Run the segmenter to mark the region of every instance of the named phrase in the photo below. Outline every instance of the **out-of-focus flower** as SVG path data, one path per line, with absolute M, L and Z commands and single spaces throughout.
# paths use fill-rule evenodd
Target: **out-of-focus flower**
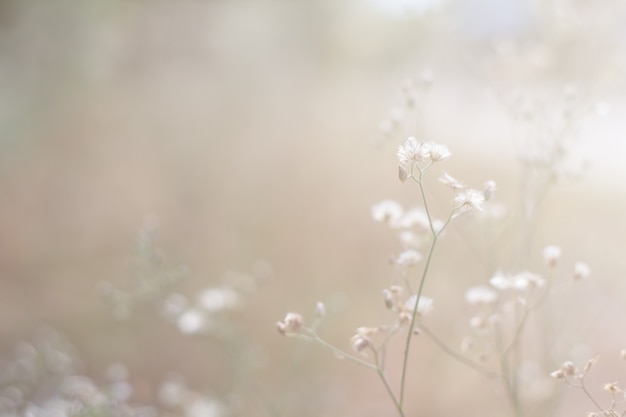
M 583 262 L 576 262 L 574 266 L 574 272 L 573 276 L 575 280 L 586 278 L 591 274 L 591 269 L 587 263 Z
M 236 308 L 240 302 L 240 297 L 239 293 L 231 288 L 223 286 L 225 287 L 221 287 L 207 288 L 200 293 L 198 297 L 198 304 L 201 308 L 210 313 L 215 313 Z
M 558 246 L 550 245 L 545 247 L 542 253 L 544 260 L 546 264 L 549 268 L 554 268 L 556 265 L 561 255 L 561 250 Z
M 465 186 L 461 181 L 460 181 L 456 179 L 450 175 L 446 172 L 443 172 L 443 173 L 439 179 L 440 182 L 454 190 L 460 190 L 466 187 Z
M 297 313 L 290 312 L 285 315 L 284 321 L 276 323 L 277 329 L 281 334 L 292 334 L 300 332 L 302 328 L 304 323 L 304 319 L 301 315 Z
M 422 255 L 418 252 L 412 249 L 407 249 L 402 251 L 394 261 L 395 265 L 402 267 L 412 267 L 418 264 L 422 260 Z
M 460 213 L 473 209 L 482 210 L 485 199 L 483 193 L 475 189 L 467 188 L 457 193 L 454 199 L 455 209 Z
M 475 305 L 490 304 L 497 300 L 498 294 L 490 288 L 486 286 L 476 286 L 470 288 L 466 291 L 465 298 L 469 305 Z
M 429 314 L 434 308 L 434 300 L 428 297 L 424 296 L 420 296 L 419 301 L 417 301 L 417 312 L 418 316 L 424 316 Z M 415 304 L 417 299 L 417 294 L 413 294 L 405 303 L 405 309 L 412 312 L 415 308 Z
M 181 314 L 178 318 L 177 325 L 180 331 L 185 334 L 196 334 L 204 332 L 208 327 L 209 323 L 205 313 L 201 310 L 197 308 L 189 308 Z
M 372 206 L 371 210 L 372 216 L 374 220 L 380 222 L 384 222 L 392 226 L 396 225 L 401 217 L 403 216 L 404 210 L 400 204 L 395 201 L 391 200 L 384 200 Z

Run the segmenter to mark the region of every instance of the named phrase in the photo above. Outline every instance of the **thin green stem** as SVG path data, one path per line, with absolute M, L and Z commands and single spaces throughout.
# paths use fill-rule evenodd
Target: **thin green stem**
M 400 390 L 400 406 L 402 409 L 404 402 L 404 397 L 410 347 L 413 334 L 413 330 L 416 321 L 419 302 L 432 258 L 439 234 L 441 233 L 449 221 L 451 214 L 445 224 L 439 231 L 435 231 L 431 215 L 427 205 L 427 201 L 421 179 L 423 171 L 420 169 L 418 181 L 420 192 L 433 237 L 421 278 L 413 310 L 405 344 L 401 377 Z
M 400 416 L 401 417 L 405 417 L 403 409 L 401 404 L 398 400 L 391 387 L 382 367 L 380 366 L 380 362 L 378 352 L 374 350 L 374 356 L 376 367 L 376 371 L 380 378 L 387 392 L 391 398 Z

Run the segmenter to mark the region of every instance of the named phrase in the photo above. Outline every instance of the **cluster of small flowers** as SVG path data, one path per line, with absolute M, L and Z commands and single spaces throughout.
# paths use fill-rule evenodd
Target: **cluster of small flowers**
M 373 327 L 359 327 L 350 340 L 352 348 L 359 353 L 363 353 L 367 349 L 375 349 L 372 338 L 376 335 L 389 332 L 400 328 L 407 325 L 411 322 L 413 312 L 416 308 L 417 317 L 422 317 L 429 314 L 434 309 L 434 302 L 431 298 L 424 296 L 418 297 L 416 293 L 405 300 L 401 299 L 405 288 L 397 285 L 393 285 L 388 288 L 383 290 L 383 297 L 386 308 L 396 313 L 396 321 L 392 324 Z M 418 332 L 414 328 L 412 332 Z
M 161 312 L 167 321 L 175 324 L 182 333 L 192 335 L 209 333 L 224 321 L 224 314 L 242 309 L 245 303 L 246 296 L 257 289 L 260 284 L 271 276 L 271 267 L 266 261 L 257 261 L 252 267 L 252 273 L 247 273 L 229 270 L 225 272 L 221 278 L 222 284 L 205 288 L 197 293 L 194 301 L 190 301 L 185 295 L 177 292 L 170 293 L 161 303 Z
M 280 334 L 285 335 L 303 334 L 304 332 L 313 329 L 306 328 L 304 324 L 304 319 L 301 314 L 293 312 L 289 312 L 282 321 L 278 321 L 276 324 L 276 328 Z M 314 314 L 316 319 L 320 319 L 326 315 L 326 307 L 324 303 L 319 300 L 316 304 Z
M 79 372 L 80 362 L 70 344 L 54 329 L 47 327 L 39 329 L 32 341 L 22 341 L 16 347 L 14 357 L 0 360 L 0 373 L 2 380 L 2 389 L 0 393 L 0 415 L 10 417 L 74 416 L 79 415 L 105 415 L 113 417 L 158 417 L 158 409 L 152 406 L 131 405 L 135 400 L 133 387 L 129 381 L 129 372 L 125 365 L 118 363 L 111 364 L 106 371 L 106 383 L 98 384 L 91 378 L 83 375 Z
M 401 204 L 392 200 L 384 200 L 372 206 L 371 211 L 372 216 L 375 221 L 386 223 L 390 228 L 396 231 L 402 248 L 400 254 L 392 258 L 392 264 L 404 269 L 416 266 L 421 261 L 422 256 L 418 251 L 425 243 L 430 242 L 434 234 L 438 236 L 442 233 L 447 221 L 430 217 L 424 208 L 418 206 L 405 210 Z M 400 175 L 402 181 L 412 178 L 420 182 L 422 173 L 434 163 L 448 159 L 452 155 L 446 146 L 431 141 L 427 142 L 419 142 L 411 136 L 398 150 L 398 156 Z M 485 202 L 493 197 L 496 188 L 495 181 L 488 181 L 482 191 L 468 187 L 444 171 L 439 181 L 454 191 L 453 207 L 448 217 L 452 218 L 473 209 L 482 210 Z M 416 178 L 413 173 L 415 166 L 419 170 L 419 174 Z
M 405 267 L 413 266 L 421 260 L 421 256 L 415 253 L 415 249 L 419 248 L 431 238 L 431 232 L 429 220 L 427 215 L 423 208 L 419 207 L 414 207 L 406 210 L 398 202 L 391 200 L 384 200 L 372 206 L 371 211 L 372 216 L 375 221 L 386 223 L 392 229 L 397 231 L 399 240 L 404 251 L 408 251 L 406 254 L 398 256 L 395 262 L 398 266 Z M 434 219 L 433 226 L 437 231 L 442 227 L 443 221 Z
M 585 365 L 582 370 L 578 370 L 573 362 L 569 361 L 565 361 L 558 369 L 550 373 L 550 376 L 559 380 L 573 387 L 582 389 L 584 393 L 599 411 L 587 413 L 587 417 L 620 417 L 626 415 L 626 410 L 619 412 L 615 409 L 619 399 L 622 401 L 626 400 L 626 394 L 619 386 L 619 382 L 611 382 L 603 384 L 602 389 L 611 395 L 611 399 L 609 407 L 602 407 L 598 401 L 592 397 L 590 393 L 585 386 L 584 379 L 587 374 L 594 364 L 598 361 L 598 356 L 589 360 Z M 622 360 L 626 360 L 626 349 L 623 349 L 620 354 Z
M 239 292 L 232 288 L 227 286 L 220 286 L 216 287 L 210 287 L 200 291 L 194 304 L 190 303 L 187 297 L 179 293 L 173 293 L 166 297 L 162 305 L 162 313 L 167 320 L 175 323 L 179 330 L 185 334 L 198 334 L 210 332 L 213 328 L 219 314 L 237 309 L 241 307 L 243 297 Z

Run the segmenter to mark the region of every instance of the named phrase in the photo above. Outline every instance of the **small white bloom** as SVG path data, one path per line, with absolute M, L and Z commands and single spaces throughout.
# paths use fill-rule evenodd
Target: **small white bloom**
M 486 286 L 474 286 L 476 287 L 469 288 L 466 293 L 465 296 L 466 301 L 471 305 L 475 305 L 488 304 L 492 303 L 496 300 L 498 296 L 496 292 Z
M 524 291 L 531 287 L 540 288 L 545 285 L 545 280 L 540 275 L 532 273 L 527 271 L 524 271 L 517 274 L 511 278 L 512 288 L 518 291 Z
M 489 282 L 492 286 L 501 291 L 509 289 L 511 287 L 511 283 L 508 277 L 503 274 L 499 272 L 497 272 L 490 280 Z
M 419 236 L 419 235 L 414 232 L 410 230 L 404 230 L 398 233 L 398 237 L 401 243 L 403 248 L 417 248 L 421 245 L 422 241 Z
M 493 196 L 496 189 L 496 185 L 495 181 L 491 180 L 490 180 L 485 183 L 483 192 L 485 200 L 486 201 L 490 200 Z
M 433 310 L 434 306 L 434 300 L 428 297 L 420 296 L 417 307 L 417 314 L 420 316 L 424 316 L 428 314 Z M 409 311 L 413 311 L 417 298 L 417 294 L 413 294 L 405 303 L 405 309 Z
M 545 247 L 542 254 L 545 262 L 549 268 L 555 267 L 557 262 L 561 255 L 561 250 L 558 246 L 550 245 Z
M 228 287 L 217 287 L 213 288 L 208 288 L 201 292 L 198 298 L 198 305 L 206 311 L 210 313 L 216 313 L 222 311 L 235 309 L 240 304 L 240 297 L 238 292 Z
M 430 141 L 425 144 L 426 148 L 427 147 L 430 159 L 434 162 L 442 161 L 447 159 L 451 156 L 451 152 L 449 150 L 447 146 Z
M 390 225 L 394 226 L 403 215 L 404 211 L 401 205 L 395 201 L 391 200 L 384 200 L 372 206 L 371 210 L 372 216 L 374 220 L 380 222 L 384 222 Z
M 205 314 L 200 310 L 196 308 L 189 308 L 178 317 L 177 325 L 180 331 L 185 334 L 195 334 L 203 332 L 207 327 L 207 320 Z
M 415 207 L 406 212 L 398 221 L 398 226 L 406 229 L 415 228 L 421 230 L 428 230 L 430 229 L 428 217 L 424 209 L 420 207 Z
M 398 160 L 401 166 L 406 166 L 407 164 L 411 164 L 422 161 L 428 158 L 428 151 L 425 147 L 423 143 L 418 142 L 414 137 L 409 137 L 403 145 L 398 148 L 397 154 Z
M 184 406 L 184 417 L 222 417 L 226 415 L 226 407 L 219 401 L 213 398 L 201 396 L 198 396 Z
M 411 267 L 416 265 L 422 259 L 422 255 L 418 252 L 412 249 L 403 250 L 395 260 L 395 265 L 402 267 Z
M 315 311 L 315 315 L 318 317 L 323 317 L 326 313 L 326 308 L 324 303 L 320 301 L 319 300 L 316 304 Z
M 456 195 L 454 200 L 456 208 L 461 213 L 473 209 L 482 210 L 483 205 L 485 200 L 483 193 L 474 189 L 469 188 L 462 190 Z
M 591 269 L 587 263 L 583 262 L 576 262 L 574 266 L 574 279 L 578 280 L 579 279 L 587 278 L 591 273 Z
M 439 179 L 440 182 L 449 187 L 455 190 L 459 190 L 465 188 L 464 184 L 453 177 L 446 172 L 443 172 L 443 173 Z

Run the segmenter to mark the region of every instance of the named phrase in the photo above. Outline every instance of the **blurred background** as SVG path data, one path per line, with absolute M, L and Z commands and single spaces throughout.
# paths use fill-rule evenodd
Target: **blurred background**
M 330 313 L 320 332 L 345 350 L 356 327 L 389 321 L 380 293 L 396 276 L 387 259 L 400 249 L 392 232 L 371 220 L 370 206 L 390 197 L 410 206 L 418 204 L 416 186 L 398 182 L 395 152 L 409 134 L 448 145 L 453 155 L 444 169 L 475 188 L 492 179 L 498 183 L 498 199 L 507 209 L 507 229 L 493 253 L 475 235 L 477 227 L 466 218 L 445 238 L 426 291 L 436 302 L 430 328 L 441 328 L 441 337 L 458 347 L 469 317 L 462 300 L 466 287 L 486 282 L 495 268 L 520 268 L 519 259 L 510 255 L 527 236 L 527 268 L 541 270 L 541 249 L 548 243 L 563 247 L 563 277 L 576 260 L 590 263 L 594 276 L 552 302 L 563 302 L 561 332 L 583 361 L 596 354 L 615 355 L 626 345 L 617 318 L 624 316 L 624 179 L 625 5 L 619 0 L 409 0 L 285 1 L 281 0 L 149 1 L 6 1 L 0 4 L 0 381 L 3 407 L 17 415 L 45 411 L 63 376 L 81 375 L 100 387 L 124 379 L 122 400 L 148 415 L 393 416 L 392 406 L 375 374 L 338 360 L 317 346 L 279 336 L 273 324 L 291 310 L 311 318 L 316 301 L 324 301 Z M 499 415 L 509 411 L 501 389 L 454 362 L 425 339 L 416 346 L 407 409 L 422 415 Z M 527 162 L 558 138 L 567 144 L 556 179 L 530 229 L 514 215 L 537 183 L 522 185 L 544 173 Z M 196 315 L 183 323 L 170 315 L 193 304 L 204 289 L 238 287 L 237 308 L 220 315 L 214 335 Z M 550 409 L 554 416 L 589 407 L 588 401 L 554 385 L 567 401 Z M 445 209 L 447 193 L 435 190 L 433 199 Z M 556 366 L 574 352 L 555 350 Z M 170 394 L 184 384 L 186 396 Z M 407 88 L 415 105 L 406 108 Z M 37 355 L 47 356 L 43 371 Z

